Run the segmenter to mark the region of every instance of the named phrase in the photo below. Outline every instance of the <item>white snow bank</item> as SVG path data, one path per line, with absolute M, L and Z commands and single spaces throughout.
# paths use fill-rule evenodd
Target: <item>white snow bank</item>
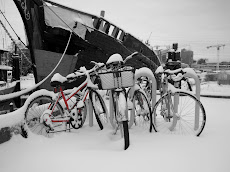
M 27 107 L 32 100 L 36 97 L 40 96 L 41 95 L 50 95 L 52 98 L 54 95 L 54 93 L 50 91 L 44 90 L 46 89 L 42 89 L 40 90 L 39 90 L 30 95 L 22 107 L 12 112 L 2 115 L 0 115 L 0 129 L 6 127 L 11 127 L 13 126 L 24 122 L 25 114 Z
M 220 85 L 216 82 L 203 82 L 205 83 L 201 83 L 201 95 L 213 95 L 218 96 L 216 95 L 223 96 L 230 96 L 230 85 Z
M 0 171 L 5 172 L 41 172 L 45 171 L 56 172 L 72 171 L 87 172 L 115 172 L 119 171 L 142 172 L 153 172 L 151 171 L 163 172 L 230 172 L 229 157 L 230 153 L 229 144 L 230 146 L 229 124 L 230 120 L 229 109 L 230 99 L 218 99 L 206 98 L 200 97 L 205 108 L 207 117 L 207 122 L 204 130 L 200 137 L 168 134 L 156 133 L 149 133 L 148 130 L 141 127 L 133 126 L 130 130 L 130 147 L 125 151 L 123 150 L 124 140 L 119 134 L 116 135 L 112 134 L 112 129 L 109 124 L 101 132 L 95 120 L 93 127 L 89 127 L 87 123 L 79 130 L 71 130 L 71 132 L 56 133 L 53 138 L 48 138 L 30 133 L 28 139 L 24 139 L 19 135 L 13 136 L 10 141 L 0 144 L 0 163 L 1 161 Z

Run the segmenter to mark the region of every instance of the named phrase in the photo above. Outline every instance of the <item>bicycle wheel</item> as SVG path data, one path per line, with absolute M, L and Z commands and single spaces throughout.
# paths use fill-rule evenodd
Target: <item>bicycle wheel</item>
M 78 109 L 75 107 L 75 109 L 77 112 L 77 116 L 75 120 L 72 118 L 71 117 L 70 122 L 71 126 L 75 129 L 78 129 L 82 127 L 86 119 L 87 113 L 87 108 L 84 102 L 84 106 Z
M 203 130 L 205 126 L 206 120 L 206 115 L 205 110 L 201 102 L 194 96 L 186 92 L 180 91 L 179 92 L 171 93 L 165 95 L 160 98 L 155 105 L 153 109 L 153 122 L 155 127 L 158 132 L 175 134 L 188 135 L 194 135 L 199 136 Z M 178 106 L 176 106 L 175 101 L 178 102 Z M 169 102 L 169 104 L 168 104 L 164 102 Z M 169 99 L 167 99 L 168 97 L 169 95 Z
M 134 111 L 134 115 L 131 115 L 131 118 L 135 118 L 134 119 L 130 119 L 131 122 L 133 120 L 136 127 L 137 126 L 147 128 L 149 128 L 149 131 L 152 125 L 152 117 L 151 108 L 148 100 L 145 93 L 141 90 L 137 90 L 134 92 L 133 99 Z M 154 129 L 155 131 L 155 128 Z
M 94 112 L 97 122 L 101 130 L 103 129 L 103 125 L 105 125 L 108 121 L 108 111 L 104 101 L 100 94 L 95 90 L 90 90 L 90 100 L 91 100 Z
M 43 96 L 39 96 L 33 99 L 28 106 L 25 113 L 25 117 L 26 123 L 30 131 L 35 134 L 42 135 L 46 137 L 52 137 L 53 135 L 53 133 L 49 132 L 50 130 L 50 128 L 43 123 L 40 123 L 40 118 L 44 111 L 48 109 L 51 105 L 52 107 L 52 98 L 51 96 L 47 96 L 41 95 Z M 63 110 L 59 103 L 57 103 L 53 112 L 53 117 L 56 117 L 63 116 Z M 58 123 L 53 126 L 61 126 L 59 125 L 63 123 Z
M 121 137 L 125 138 L 124 139 L 124 150 L 126 150 L 129 146 L 130 145 L 129 136 L 128 118 L 128 109 L 124 92 L 113 92 L 113 101 L 115 113 L 114 113 L 115 115 L 114 119 L 116 127 L 115 128 L 115 135 L 118 129 L 119 131 L 120 129 Z

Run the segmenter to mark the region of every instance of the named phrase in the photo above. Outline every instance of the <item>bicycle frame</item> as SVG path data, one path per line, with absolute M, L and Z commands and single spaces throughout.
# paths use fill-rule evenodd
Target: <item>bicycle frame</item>
M 89 89 L 88 84 L 90 79 L 87 73 L 86 74 L 87 78 L 86 79 L 81 85 L 75 88 L 74 87 L 70 93 L 68 93 L 68 90 L 66 91 L 63 90 L 61 86 L 60 87 L 60 91 L 56 97 L 54 103 L 50 104 L 51 105 L 47 108 L 50 110 L 51 110 L 51 115 L 52 115 L 58 102 L 59 102 L 62 97 L 65 105 L 64 110 L 64 112 L 68 112 L 66 113 L 65 114 L 67 118 L 53 119 L 51 119 L 51 122 L 67 122 L 71 119 L 69 119 L 71 110 L 75 107 L 76 107 L 79 102 L 79 101 L 77 101 L 71 106 L 67 103 L 80 91 L 82 91 L 83 95 L 83 96 L 80 97 L 80 101 L 83 101 L 84 103 L 87 98 L 89 93 Z M 68 98 L 65 94 L 65 93 L 68 94 Z

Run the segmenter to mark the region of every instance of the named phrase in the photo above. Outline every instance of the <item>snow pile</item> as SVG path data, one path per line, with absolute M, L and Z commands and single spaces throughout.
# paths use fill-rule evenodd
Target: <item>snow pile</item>
M 217 171 L 226 172 L 230 171 L 229 157 L 230 151 L 229 147 L 230 143 L 229 126 L 230 120 L 229 109 L 230 99 L 217 99 L 201 97 L 200 99 L 206 109 L 207 121 L 204 130 L 200 137 L 180 135 L 169 135 L 155 132 L 151 133 L 145 128 L 134 126 L 130 129 L 130 147 L 125 151 L 123 150 L 124 140 L 118 135 L 112 135 L 113 131 L 111 125 L 107 124 L 102 132 L 94 119 L 94 127 L 89 127 L 87 118 L 85 125 L 81 129 L 68 132 L 57 133 L 53 138 L 48 138 L 30 133 L 27 140 L 20 135 L 13 135 L 10 141 L 0 144 L 0 171 L 9 172 L 13 171 L 22 172 L 29 172 L 54 171 L 58 172 L 69 171 L 77 171 L 91 172 L 96 171 L 105 172 L 130 171 L 134 172 L 147 171 L 154 171 L 163 172 L 167 171 L 186 172 L 202 171 L 215 172 Z M 16 111 L 0 116 L 0 127 L 16 124 L 24 119 L 25 107 L 35 96 L 46 94 L 54 95 L 53 93 L 45 90 L 41 90 L 32 94 L 27 100 L 24 106 Z M 203 89 L 211 92 L 218 91 L 220 92 L 219 87 L 223 88 L 226 86 L 220 86 L 210 83 Z M 224 94 L 230 94 L 230 91 L 226 89 Z
M 12 112 L 2 115 L 0 115 L 0 129 L 6 127 L 11 127 L 13 126 L 24 122 L 25 114 L 27 107 L 29 104 L 34 98 L 44 94 L 45 95 L 50 95 L 52 98 L 54 95 L 54 93 L 46 90 L 44 89 L 40 89 L 42 90 L 37 91 L 30 95 L 22 107 Z
M 201 97 L 201 100 L 206 110 L 207 116 L 207 123 L 203 132 L 200 137 L 180 135 L 171 135 L 159 133 L 149 133 L 148 130 L 141 127 L 133 126 L 130 130 L 130 146 L 125 152 L 123 149 L 124 140 L 118 135 L 113 135 L 111 126 L 109 124 L 101 131 L 94 119 L 94 127 L 89 127 L 88 122 L 88 118 L 82 129 L 76 130 L 69 132 L 58 133 L 52 138 L 47 138 L 30 133 L 27 140 L 18 135 L 13 136 L 11 140 L 0 145 L 0 163 L 1 161 L 0 171 L 9 172 L 15 171 L 18 172 L 30 172 L 53 171 L 57 172 L 70 171 L 76 171 L 92 172 L 96 171 L 105 172 L 129 171 L 136 172 L 154 171 L 163 172 L 169 171 L 184 172 L 201 172 L 218 172 L 216 171 L 226 172 L 230 171 L 229 157 L 230 153 L 229 144 L 230 146 L 229 124 L 230 120 L 229 109 L 230 99 L 217 99 Z
M 35 85 L 35 79 L 33 75 L 34 74 L 29 74 L 26 76 L 21 76 L 20 79 L 20 86 L 21 90 L 23 90 L 27 88 L 31 87 Z

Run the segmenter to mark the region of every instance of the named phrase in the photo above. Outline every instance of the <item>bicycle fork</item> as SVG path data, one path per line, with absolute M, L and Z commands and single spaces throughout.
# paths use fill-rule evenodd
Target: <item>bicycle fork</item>
M 173 99 L 174 97 L 174 101 L 172 101 L 172 97 L 171 93 L 169 94 L 165 97 L 165 102 L 163 103 L 167 104 L 165 106 L 166 109 L 163 109 L 163 111 L 167 110 L 167 113 L 163 113 L 166 115 L 164 117 L 167 122 L 170 122 L 170 119 L 172 119 L 171 125 L 169 126 L 169 130 L 172 131 L 173 131 L 176 125 L 177 125 L 177 121 L 181 118 L 178 115 L 178 111 L 179 99 L 179 95 L 175 94 L 174 93 Z
M 115 119 L 118 125 L 116 126 L 114 134 L 116 134 L 117 130 L 120 129 L 122 137 L 123 137 L 123 121 L 128 121 L 128 107 L 126 98 L 124 94 L 121 93 L 123 92 L 115 92 L 117 93 L 113 95 L 117 97 L 114 97 L 115 103 L 114 101 Z

